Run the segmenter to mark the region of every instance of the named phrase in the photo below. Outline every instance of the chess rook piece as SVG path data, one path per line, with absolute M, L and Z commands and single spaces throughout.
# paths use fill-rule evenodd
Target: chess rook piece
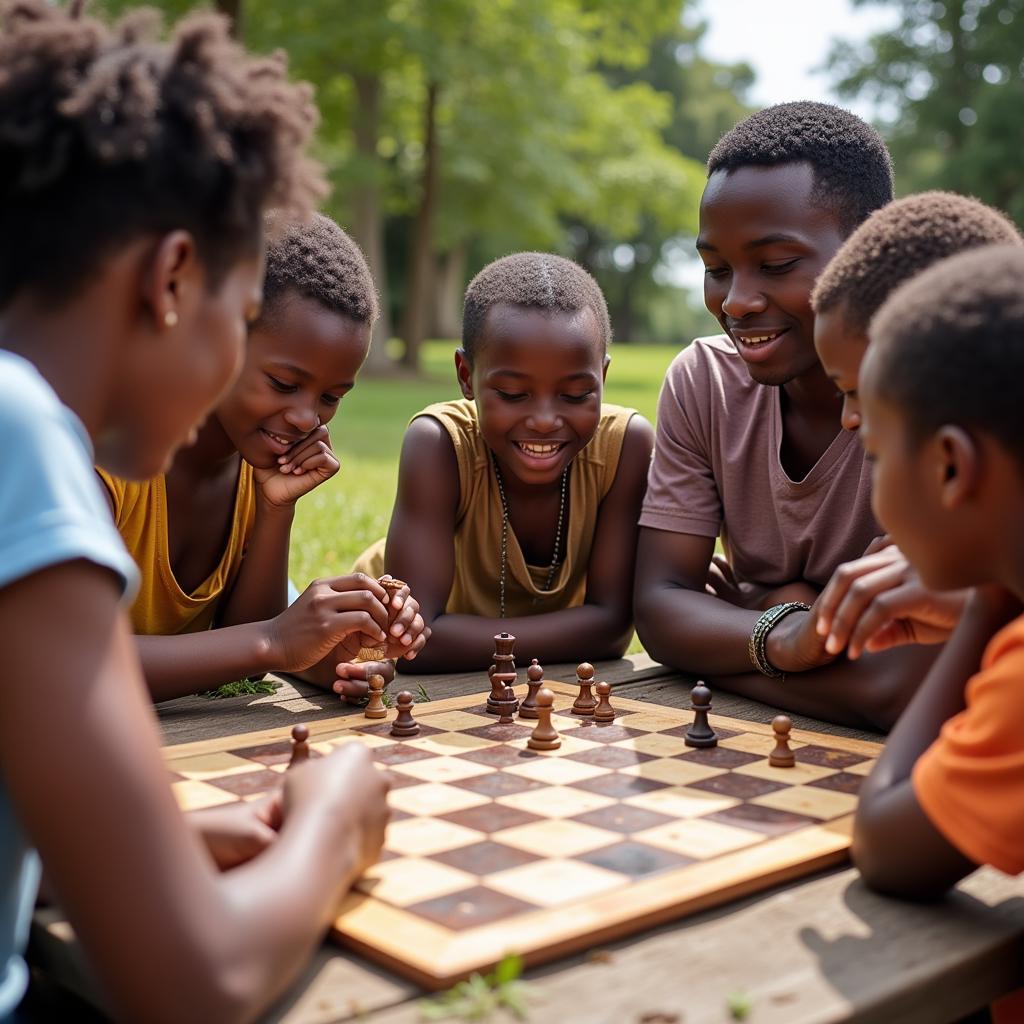
M 535 750 L 550 750 L 557 749 L 560 745 L 559 735 L 551 723 L 554 698 L 554 693 L 549 689 L 545 687 L 540 689 L 537 695 L 537 711 L 538 723 L 527 742 L 528 748 Z
M 385 681 L 383 676 L 379 674 L 372 674 L 368 679 L 369 695 L 369 700 L 364 710 L 364 717 L 371 719 L 386 718 L 387 710 L 383 702 L 383 693 L 385 686 Z
M 711 691 L 701 681 L 691 690 L 691 709 L 694 713 L 694 719 L 684 738 L 684 742 L 688 746 L 698 748 L 708 748 L 716 746 L 718 741 L 715 733 L 709 724 L 708 715 L 711 709 Z
M 528 693 L 520 705 L 519 714 L 520 719 L 538 719 L 536 698 L 537 693 L 543 684 L 543 669 L 539 664 L 537 659 L 533 659 L 527 671 L 528 683 Z
M 594 668 L 590 663 L 581 663 L 577 669 L 577 682 L 580 688 L 579 693 L 572 707 L 572 714 L 583 716 L 592 716 L 598 703 L 591 692 Z
M 769 764 L 774 767 L 785 768 L 795 767 L 795 756 L 789 745 L 789 741 L 792 724 L 788 716 L 780 714 L 773 719 L 772 726 L 775 737 L 775 746 L 769 755 Z
M 611 705 L 609 700 L 611 689 L 610 683 L 603 681 L 597 683 L 595 688 L 598 698 L 598 704 L 594 711 L 595 722 L 606 723 L 613 721 L 615 717 L 615 712 Z
M 515 686 L 517 679 L 513 650 L 516 637 L 507 633 L 500 633 L 494 637 L 495 645 L 493 671 L 489 670 L 488 674 L 491 684 L 491 693 L 487 700 L 487 713 L 501 715 L 505 704 L 505 690 L 507 686 Z M 513 696 L 514 706 L 513 715 L 518 708 L 518 700 Z
M 408 737 L 417 735 L 421 729 L 412 716 L 413 696 L 409 691 L 403 691 L 397 695 L 396 701 L 398 712 L 390 733 L 391 736 L 402 737 Z
M 511 686 L 505 686 L 502 704 L 500 710 L 499 725 L 510 725 L 514 724 L 514 716 L 517 705 L 517 700 Z
M 288 769 L 308 760 L 310 756 L 310 749 L 308 744 L 309 730 L 305 724 L 297 724 L 290 730 L 293 744 Z

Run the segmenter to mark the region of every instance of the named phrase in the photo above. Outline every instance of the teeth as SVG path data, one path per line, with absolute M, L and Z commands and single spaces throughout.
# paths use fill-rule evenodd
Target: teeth
M 267 430 L 265 430 L 269 437 L 282 444 L 289 444 L 288 439 Z
M 778 336 L 779 332 L 775 332 L 775 333 L 758 336 L 749 337 L 745 339 L 743 339 L 746 344 L 759 344 L 768 341 L 773 340 Z
M 548 444 L 519 442 L 518 445 L 522 450 L 530 454 L 539 455 L 546 455 L 554 453 L 560 448 L 560 444 Z

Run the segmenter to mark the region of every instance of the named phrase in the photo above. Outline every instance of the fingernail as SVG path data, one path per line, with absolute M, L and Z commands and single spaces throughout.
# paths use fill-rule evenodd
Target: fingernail
M 828 624 L 822 618 L 818 618 L 816 625 L 816 632 L 820 635 L 825 636 L 828 632 Z
M 395 636 L 399 636 L 403 631 L 403 627 L 397 623 L 392 625 L 390 629 L 391 634 Z
M 841 646 L 838 640 L 834 635 L 830 635 L 827 639 L 825 644 L 825 648 L 828 653 L 835 654 L 839 652 L 841 648 Z

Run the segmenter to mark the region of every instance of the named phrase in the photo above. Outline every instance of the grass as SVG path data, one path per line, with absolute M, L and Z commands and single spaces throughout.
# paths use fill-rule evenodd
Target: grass
M 394 498 L 401 441 L 409 419 L 427 404 L 459 397 L 453 363 L 454 342 L 431 342 L 424 348 L 424 376 L 414 379 L 363 379 L 345 400 L 331 425 L 332 441 L 341 463 L 339 475 L 299 501 L 291 546 L 290 572 L 293 580 L 301 590 L 314 577 L 347 574 L 358 555 L 369 545 L 385 535 Z M 657 400 L 664 373 L 677 350 L 669 346 L 618 346 L 613 347 L 605 395 L 607 401 L 636 408 L 653 423 Z

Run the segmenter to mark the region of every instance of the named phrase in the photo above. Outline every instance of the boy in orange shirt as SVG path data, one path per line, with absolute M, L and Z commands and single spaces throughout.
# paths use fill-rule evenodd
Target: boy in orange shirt
M 974 587 L 956 631 L 898 723 L 862 794 L 854 831 L 854 858 L 868 885 L 886 893 L 920 899 L 940 894 L 983 863 L 1015 875 L 1024 869 L 1024 704 L 1019 697 L 1024 671 L 1024 540 L 1019 526 L 1024 509 L 1024 410 L 1016 383 L 1024 372 L 1024 251 L 1018 246 L 993 246 L 947 258 L 896 290 L 870 324 L 871 341 L 860 375 L 861 437 L 874 466 L 874 513 L 917 570 L 925 586 L 940 590 Z M 996 1020 L 1021 1020 L 1024 1002 L 1019 992 L 996 1008 Z

